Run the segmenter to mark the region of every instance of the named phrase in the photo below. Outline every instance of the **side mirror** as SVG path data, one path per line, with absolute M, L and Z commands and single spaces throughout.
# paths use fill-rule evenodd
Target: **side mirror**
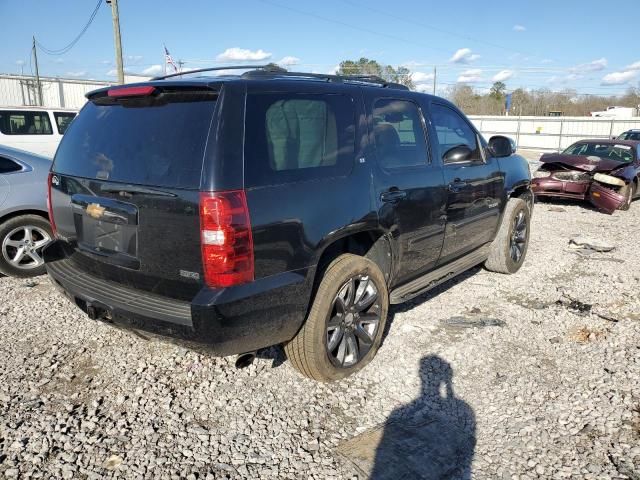
M 445 152 L 443 156 L 444 163 L 456 163 L 468 161 L 472 154 L 472 150 L 468 146 L 464 145 L 459 145 L 452 148 Z
M 511 155 L 516 152 L 516 145 L 514 141 L 507 137 L 498 135 L 490 138 L 488 143 L 488 147 L 491 153 L 495 157 L 506 157 Z

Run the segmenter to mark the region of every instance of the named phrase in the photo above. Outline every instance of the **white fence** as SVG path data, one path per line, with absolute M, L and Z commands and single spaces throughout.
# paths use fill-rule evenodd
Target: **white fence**
M 609 138 L 630 129 L 640 129 L 640 116 L 629 119 L 596 118 L 588 117 L 532 117 L 528 116 L 518 117 L 496 116 L 468 116 L 471 120 L 487 139 L 494 135 L 504 135 L 514 139 L 519 148 L 553 151 L 560 151 L 579 140 L 589 138 Z
M 41 77 L 43 101 L 43 106 L 57 108 L 80 109 L 86 101 L 85 94 L 89 91 L 113 84 L 105 81 L 84 80 Z M 0 106 L 16 106 L 39 105 L 37 89 L 35 78 L 31 76 L 13 75 L 0 75 Z
M 88 80 L 47 77 L 41 77 L 43 107 L 74 109 L 80 109 L 86 101 L 85 94 L 93 90 L 116 84 L 114 82 L 95 80 Z M 20 75 L 0 74 L 0 106 L 39 106 L 37 83 L 34 76 Z M 147 80 L 151 77 L 125 74 L 125 83 L 129 83 Z

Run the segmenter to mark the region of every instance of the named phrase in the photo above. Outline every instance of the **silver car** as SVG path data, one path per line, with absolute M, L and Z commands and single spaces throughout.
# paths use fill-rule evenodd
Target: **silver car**
M 52 232 L 48 217 L 47 200 L 47 180 L 51 163 L 49 159 L 34 154 L 0 145 L 0 273 L 18 277 L 29 277 L 44 274 L 45 270 L 41 249 L 52 240 Z

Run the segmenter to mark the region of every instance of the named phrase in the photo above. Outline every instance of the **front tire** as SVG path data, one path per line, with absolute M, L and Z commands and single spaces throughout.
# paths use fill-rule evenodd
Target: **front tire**
M 40 216 L 29 214 L 13 217 L 0 225 L 0 273 L 13 277 L 26 278 L 42 275 L 46 272 L 41 250 L 52 240 L 52 232 L 49 222 Z
M 369 259 L 351 254 L 344 254 L 332 262 L 325 272 L 319 285 L 309 314 L 303 327 L 293 339 L 285 345 L 285 351 L 291 364 L 304 375 L 315 380 L 326 382 L 339 380 L 360 370 L 372 360 L 380 346 L 387 318 L 389 303 L 388 292 L 384 276 L 377 265 Z
M 485 268 L 494 272 L 508 274 L 512 274 L 518 271 L 524 262 L 528 247 L 530 232 L 530 220 L 531 214 L 529 206 L 523 199 L 517 198 L 510 198 L 507 204 L 499 231 L 491 246 L 490 254 L 485 263 Z
M 630 206 L 634 196 L 635 196 L 635 182 L 630 182 L 623 187 L 620 191 L 621 194 L 625 196 L 625 201 L 619 208 L 620 211 L 626 211 L 630 209 Z

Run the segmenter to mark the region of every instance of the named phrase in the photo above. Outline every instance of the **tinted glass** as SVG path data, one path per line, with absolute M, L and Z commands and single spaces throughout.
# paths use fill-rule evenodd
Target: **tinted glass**
M 205 148 L 216 98 L 203 99 L 201 94 L 162 94 L 162 100 L 123 100 L 115 104 L 99 105 L 89 101 L 74 120 L 61 141 L 54 160 L 54 168 L 58 173 L 81 177 L 145 185 L 195 189 L 199 188 Z
M 310 179 L 343 175 L 349 172 L 352 165 L 355 146 L 355 112 L 353 100 L 349 97 L 342 95 L 266 94 L 252 94 L 247 97 L 245 143 L 246 181 L 251 186 L 286 183 Z
M 630 131 L 629 132 L 625 132 L 618 137 L 617 138 L 621 140 L 636 140 L 634 141 L 640 140 L 640 132 Z
M 478 147 L 476 134 L 467 121 L 462 116 L 452 109 L 446 106 L 438 104 L 433 104 L 431 110 L 431 120 L 436 132 L 439 145 L 439 152 L 440 158 L 444 158 L 445 154 L 451 149 L 458 146 L 464 145 L 472 150 L 472 154 L 469 160 L 477 160 L 481 158 L 480 150 Z
M 69 125 L 75 116 L 75 113 L 54 112 L 54 115 L 58 130 L 59 134 L 64 134 L 66 131 Z
M 621 162 L 629 163 L 633 161 L 633 150 L 631 146 L 625 145 L 608 144 L 588 143 L 577 143 L 567 148 L 563 153 L 569 155 L 578 155 L 593 156 L 603 158 L 607 158 Z
M 391 168 L 407 167 L 424 165 L 428 162 L 427 147 L 421 113 L 416 104 L 409 101 L 389 99 L 380 99 L 375 102 L 373 111 L 374 133 L 378 162 L 382 167 Z
M 0 174 L 9 173 L 21 170 L 22 168 L 20 165 L 13 161 L 9 159 L 2 157 L 0 157 Z
M 48 135 L 52 134 L 52 127 L 47 112 L 27 111 L 8 111 L 4 110 L 0 112 L 0 132 L 6 135 Z

